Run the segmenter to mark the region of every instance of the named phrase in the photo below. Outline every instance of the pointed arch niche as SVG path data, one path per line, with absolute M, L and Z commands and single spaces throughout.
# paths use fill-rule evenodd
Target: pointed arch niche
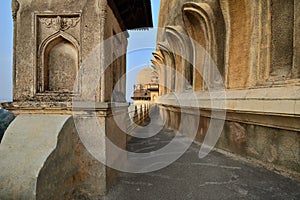
M 184 4 L 182 9 L 185 28 L 192 40 L 193 49 L 194 75 L 193 87 L 195 91 L 200 91 L 204 90 L 209 83 L 209 87 L 214 87 L 214 84 L 223 81 L 224 77 L 225 77 L 224 60 L 225 23 L 223 18 L 220 14 L 215 14 L 216 10 L 221 12 L 219 5 L 217 4 L 212 8 L 209 4 L 205 3 L 200 3 L 188 2 Z M 221 78 L 217 73 L 217 69 L 221 75 Z
M 79 88 L 74 88 L 75 81 L 78 73 L 79 65 L 79 45 L 75 39 L 71 36 L 63 32 L 59 32 L 49 37 L 41 44 L 39 54 L 40 62 L 39 60 L 40 66 L 38 72 L 38 89 L 37 87 L 39 93 L 45 93 L 49 92 L 54 93 L 58 92 L 73 93 L 78 92 Z
M 164 84 L 165 91 L 164 89 L 165 94 L 168 94 L 172 92 L 175 92 L 175 86 L 176 82 L 175 77 L 176 73 L 175 72 L 174 55 L 173 57 L 172 51 L 167 41 L 165 41 L 160 43 L 159 42 L 158 47 L 163 57 Z
M 164 74 L 163 61 L 163 57 L 158 49 L 157 51 L 156 51 L 152 53 L 154 57 L 155 58 L 151 60 L 152 64 L 154 65 L 154 69 L 158 72 L 159 82 L 159 96 L 165 95 L 164 94 Z
M 174 57 L 175 67 L 177 73 L 176 74 L 176 82 L 175 89 L 176 87 L 176 92 L 181 92 L 185 90 L 192 89 L 193 81 L 193 74 L 192 59 L 191 55 L 192 47 L 189 40 L 187 35 L 183 33 L 185 32 L 182 26 L 167 26 L 166 29 L 166 34 L 168 42 L 171 46 Z

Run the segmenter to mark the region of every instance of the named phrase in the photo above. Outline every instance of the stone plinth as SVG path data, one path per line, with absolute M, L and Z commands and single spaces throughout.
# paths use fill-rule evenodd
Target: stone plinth
M 74 123 L 73 117 L 69 115 L 61 115 L 21 114 L 15 119 L 6 132 L 0 147 L 0 166 L 1 170 L 0 179 L 0 199 L 71 199 L 84 198 L 95 199 L 106 193 L 108 187 L 112 182 L 115 172 L 104 165 L 93 157 L 81 141 Z M 106 157 L 105 144 L 105 139 L 102 137 L 103 145 L 99 144 L 99 151 Z M 99 121 L 104 120 L 103 130 L 106 130 L 104 125 L 109 123 L 110 118 L 99 117 Z M 124 135 L 124 141 L 121 136 L 119 139 L 120 144 L 123 140 L 126 146 L 126 135 Z M 114 133 L 110 131 L 107 131 L 107 136 Z M 115 130 L 114 134 L 121 133 Z M 92 130 L 87 130 L 87 133 Z

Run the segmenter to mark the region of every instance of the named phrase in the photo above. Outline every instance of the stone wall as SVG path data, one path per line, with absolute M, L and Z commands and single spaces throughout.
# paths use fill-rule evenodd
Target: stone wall
M 115 151 L 111 147 L 111 143 L 124 150 L 126 149 L 127 137 L 123 128 L 128 126 L 124 123 L 128 121 L 127 105 L 115 107 L 113 113 L 111 108 L 102 110 L 92 114 L 88 111 L 77 111 L 73 118 L 71 115 L 29 114 L 21 114 L 15 119 L 6 132 L 0 147 L 0 164 L 2 171 L 0 177 L 0 199 L 79 199 L 83 198 L 98 199 L 107 192 L 109 188 L 113 185 L 117 172 L 113 167 L 117 168 L 122 165 L 122 161 L 127 159 L 126 155 Z M 116 121 L 124 124 L 117 124 Z
M 299 56 L 297 52 L 299 42 L 296 34 L 298 29 L 297 23 L 298 17 L 297 12 L 299 9 L 298 2 L 291 0 L 287 2 L 279 0 L 261 1 L 230 1 L 216 0 L 212 1 L 198 0 L 193 1 L 181 0 L 179 1 L 169 0 L 162 2 L 159 23 L 159 27 L 165 29 L 165 31 L 159 31 L 157 41 L 158 42 L 156 55 L 160 55 L 163 57 L 155 56 L 154 60 L 156 67 L 160 64 L 173 64 L 175 69 L 180 69 L 176 56 L 176 45 L 180 48 L 185 48 L 179 60 L 185 58 L 190 54 L 193 58 L 188 61 L 201 72 L 201 64 L 206 57 L 209 56 L 217 67 L 223 79 L 226 88 L 231 89 L 242 89 L 259 87 L 282 86 L 293 84 L 297 84 L 299 78 L 298 73 L 299 68 L 296 61 Z M 195 91 L 205 90 L 202 75 L 193 70 L 193 81 L 192 85 Z M 188 36 L 192 45 L 188 48 L 185 47 L 189 45 L 187 41 L 176 41 L 180 39 L 171 37 L 175 34 Z M 198 48 L 193 43 L 201 45 L 206 51 L 207 55 L 203 55 Z
M 1 167 L 2 171 L 0 177 L 1 181 L 0 192 L 1 199 L 64 199 L 75 198 L 81 195 L 92 197 L 96 197 L 102 194 L 106 191 L 106 177 L 105 166 L 95 159 L 86 149 L 80 140 L 73 121 L 73 117 L 58 115 L 20 115 L 13 122 L 6 132 L 1 145 Z
M 17 0 L 13 0 L 12 4 L 14 20 L 14 52 L 13 75 L 13 97 L 14 103 L 10 104 L 4 104 L 5 108 L 10 110 L 24 108 L 29 108 L 34 109 L 33 102 L 41 102 L 44 106 L 42 107 L 61 108 L 53 102 L 60 102 L 69 108 L 71 99 L 75 96 L 84 100 L 100 102 L 106 102 L 110 101 L 112 97 L 113 89 L 125 97 L 125 85 L 126 78 L 122 79 L 116 86 L 118 80 L 126 73 L 126 64 L 127 32 L 122 20 L 116 10 L 113 11 L 106 0 L 84 0 L 79 2 L 75 0 L 67 1 L 45 1 L 39 0 L 35 1 Z M 97 48 L 102 48 L 99 52 L 97 63 L 92 63 L 95 65 L 93 71 L 80 69 L 82 65 L 92 65 L 91 53 Z M 100 84 L 94 88 L 88 88 L 87 83 L 92 79 Z M 100 47 L 106 40 L 117 35 L 116 39 L 111 39 Z M 86 90 L 93 90 L 95 94 L 91 95 Z M 39 109 L 40 105 L 35 105 L 36 109 Z M 89 75 L 89 79 L 84 77 Z M 91 61 L 86 62 L 87 58 Z
M 280 0 L 258 1 L 215 0 L 211 1 L 201 0 L 170 0 L 161 2 L 159 26 L 164 29 L 157 34 L 157 49 L 152 62 L 159 75 L 161 85 L 159 102 L 163 118 L 167 121 L 166 126 L 192 136 L 192 128 L 179 126 L 183 115 L 193 126 L 199 126 L 196 137 L 197 142 L 203 142 L 211 120 L 219 118 L 211 111 L 222 112 L 226 114 L 225 125 L 216 147 L 243 157 L 254 160 L 272 169 L 287 173 L 291 176 L 298 179 L 300 166 L 299 139 L 300 128 L 298 124 L 300 115 L 299 104 L 300 106 L 299 86 L 300 82 L 298 60 L 300 56 L 298 51 L 299 45 L 298 33 L 299 8 L 298 1 L 286 1 Z M 174 75 L 166 67 L 167 65 L 176 71 L 175 83 L 170 82 Z M 201 113 L 201 119 L 199 120 L 197 113 Z M 220 74 L 219 78 L 216 74 Z
M 257 122 L 262 119 L 258 116 L 251 116 L 250 114 L 242 113 L 229 113 L 222 132 L 215 147 L 216 149 L 246 158 L 255 163 L 260 164 L 269 169 L 293 178 L 300 181 L 300 141 L 299 131 L 296 131 L 291 128 L 289 129 L 276 128 L 266 124 L 262 125 L 241 119 L 251 119 L 256 118 Z M 166 120 L 166 127 L 178 131 L 183 134 L 192 137 L 194 133 L 196 134 L 195 138 L 195 142 L 201 145 L 207 135 L 211 119 L 208 113 L 203 110 L 199 120 L 194 116 L 198 113 L 192 111 L 196 108 L 187 111 L 174 107 L 171 110 L 168 106 L 160 107 L 163 111 L 163 119 Z M 188 120 L 189 126 L 186 126 L 187 123 L 183 121 Z M 263 116 L 266 117 L 271 118 L 274 116 Z M 190 127 L 198 127 L 197 130 Z M 299 119 L 293 119 L 296 121 Z
M 145 0 L 141 2 L 106 0 L 33 0 L 12 0 L 12 11 L 14 23 L 13 90 L 13 101 L 0 105 L 18 116 L 6 133 L 1 147 L 0 158 L 1 175 L 0 194 L 0 199 L 99 199 L 113 183 L 117 170 L 127 156 L 118 149 L 125 150 L 127 139 L 125 132 L 128 125 L 128 116 L 126 98 L 126 54 L 128 33 L 126 29 L 131 29 L 152 26 L 150 0 Z

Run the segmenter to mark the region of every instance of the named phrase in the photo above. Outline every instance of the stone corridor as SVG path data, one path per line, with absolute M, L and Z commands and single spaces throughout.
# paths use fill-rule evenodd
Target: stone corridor
M 292 180 L 265 169 L 259 166 L 242 161 L 235 158 L 229 157 L 215 151 L 211 153 L 203 159 L 198 159 L 199 146 L 194 144 L 178 160 L 167 167 L 158 171 L 142 174 L 120 173 L 114 185 L 108 194 L 102 199 L 107 200 L 141 200 L 176 200 L 203 199 L 207 200 L 212 199 L 250 199 L 283 199 L 296 200 L 300 199 L 300 184 Z M 128 147 L 129 151 L 144 153 L 153 151 L 159 149 L 170 142 L 174 136 L 174 131 L 163 129 L 156 135 L 147 139 L 133 138 Z M 135 134 L 139 134 L 152 131 L 158 127 L 162 127 L 159 120 L 158 113 L 152 113 L 152 126 L 140 127 L 135 130 Z
M 0 199 L 102 199 L 106 200 L 209 199 L 300 199 L 300 0 L 243 1 L 231 0 L 161 0 L 158 19 L 151 13 L 154 1 L 148 0 L 11 0 L 13 31 L 12 86 L 13 101 L 0 103 L 0 107 L 13 113 L 17 117 L 4 134 L 0 148 Z M 151 113 L 150 121 L 143 120 L 148 116 L 149 107 L 141 107 L 128 115 L 127 90 L 126 85 L 130 70 L 143 65 L 129 62 L 129 53 L 153 49 L 151 65 L 156 75 L 154 88 L 141 88 L 137 100 L 149 100 L 153 91 L 160 110 Z M 180 152 L 185 152 L 181 157 L 167 167 L 148 173 L 117 173 L 109 167 L 111 163 L 130 169 L 140 169 L 134 160 L 141 161 L 125 150 L 126 146 L 130 152 L 147 153 L 149 158 L 161 158 L 153 163 L 146 159 L 139 163 L 146 169 L 168 163 L 166 159 Z M 179 149 L 188 142 L 194 133 L 198 142 L 209 140 L 212 146 L 242 157 L 235 157 L 217 150 L 202 159 L 198 157 L 200 146 L 193 144 L 187 149 Z M 133 43 L 142 44 L 131 49 L 130 30 L 146 31 L 157 28 L 154 49 L 139 40 L 144 39 L 148 44 L 150 37 L 141 37 Z M 162 151 L 159 156 L 153 152 L 169 144 L 173 138 L 178 138 L 169 153 Z M 129 141 L 128 132 L 133 131 L 136 137 Z M 279 170 L 298 181 L 279 175 Z M 222 122 L 221 128 L 211 122 Z M 254 164 L 259 162 L 270 170 Z M 135 129 L 139 123 L 149 123 Z M 222 128 L 221 136 L 215 134 Z M 171 130 L 181 130 L 181 135 Z M 144 63 L 149 65 L 149 56 Z M 143 57 L 135 56 L 134 61 Z M 159 116 L 167 122 L 162 123 Z M 213 139 L 219 139 L 217 145 Z M 122 151 L 116 151 L 115 145 Z M 137 136 L 148 136 L 143 139 Z

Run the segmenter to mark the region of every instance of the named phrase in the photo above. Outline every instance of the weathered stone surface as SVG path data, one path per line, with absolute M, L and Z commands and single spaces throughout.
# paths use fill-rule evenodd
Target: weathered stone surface
M 215 147 L 244 157 L 262 165 L 271 170 L 275 170 L 278 172 L 300 181 L 300 136 L 299 131 L 287 130 L 275 128 L 270 124 L 264 123 L 258 115 L 252 115 L 245 113 L 229 113 L 227 117 L 222 133 Z M 201 143 L 203 142 L 209 128 L 211 115 L 204 110 L 200 110 L 201 114 L 200 121 L 196 115 L 195 108 L 188 111 L 184 111 L 173 107 L 171 109 L 166 106 L 161 107 L 161 112 L 167 114 L 163 116 L 165 121 L 165 126 L 191 137 L 196 133 L 195 141 Z M 179 124 L 181 125 L 181 129 L 177 129 Z M 272 118 L 272 116 L 265 116 L 268 118 Z M 256 118 L 257 123 L 253 124 Z M 190 126 L 182 126 L 183 124 Z M 197 131 L 194 127 L 198 127 Z
M 108 187 L 112 184 L 116 171 L 107 167 L 99 161 L 112 163 L 119 159 L 119 153 L 111 153 L 106 137 L 120 148 L 125 149 L 127 138 L 116 121 L 121 121 L 126 128 L 128 120 L 127 110 L 128 104 L 125 103 L 126 89 L 126 79 L 119 80 L 126 72 L 126 53 L 128 33 L 128 29 L 152 27 L 151 5 L 150 0 L 134 2 L 126 0 L 84 0 L 80 1 L 74 0 L 12 0 L 12 13 L 14 21 L 13 99 L 13 103 L 5 103 L 1 105 L 19 116 L 9 129 L 0 148 L 0 166 L 2 171 L 0 177 L 0 199 L 95 199 L 106 192 Z M 85 137 L 97 149 L 95 156 L 80 134 Z M 76 126 L 70 114 L 80 114 L 75 118 Z M 118 102 L 124 104 L 117 106 L 109 102 Z M 75 103 L 81 104 L 76 108 Z M 130 3 L 130 12 L 127 11 Z
M 299 67 L 297 63 L 299 44 L 297 35 L 299 18 L 297 14 L 299 9 L 299 4 L 292 0 L 284 3 L 282 0 L 274 0 L 266 2 L 248 1 L 229 1 L 217 0 L 213 1 L 199 0 L 191 2 L 185 0 L 175 1 L 172 0 L 167 3 L 162 1 L 159 22 L 159 27 L 167 29 L 164 34 L 162 31 L 158 34 L 157 43 L 157 51 L 161 52 L 162 50 L 159 45 L 163 43 L 172 47 L 178 42 L 174 39 L 168 40 L 168 30 L 170 27 L 179 33 L 187 35 L 193 40 L 204 48 L 213 60 L 224 80 L 225 86 L 230 89 L 254 87 L 258 85 L 283 84 L 288 80 L 299 79 Z M 198 47 L 194 48 L 190 47 L 190 51 L 194 58 L 190 62 L 201 71 L 204 57 Z M 194 71 L 194 90 L 204 90 L 202 77 L 206 79 L 204 70 L 202 75 Z M 169 56 L 163 56 L 162 60 L 165 65 Z M 180 68 L 177 61 L 173 67 L 176 69 Z M 186 51 L 181 54 L 186 55 L 190 53 Z M 186 44 L 179 44 L 183 47 Z M 280 6 L 283 2 L 285 6 Z M 175 55 L 173 60 L 176 61 Z
M 94 158 L 87 150 L 81 142 L 71 116 L 55 115 L 19 115 L 10 126 L 6 133 L 0 148 L 0 163 L 1 169 L 0 180 L 0 193 L 1 199 L 76 199 L 76 195 L 84 196 L 92 199 L 105 193 L 106 189 L 106 167 Z
M 9 110 L 14 109 L 18 106 L 22 107 L 27 103 L 32 104 L 27 109 L 35 110 L 52 108 L 52 104 L 70 104 L 74 95 L 86 101 L 107 102 L 111 101 L 114 92 L 126 97 L 126 79 L 119 80 L 126 72 L 127 29 L 132 28 L 152 26 L 152 20 L 149 0 L 144 0 L 142 5 L 135 3 L 131 4 L 131 12 L 123 12 L 127 7 L 128 1 L 121 2 L 117 1 L 95 0 L 84 0 L 79 2 L 74 0 L 62 1 L 56 0 L 50 1 L 38 0 L 34 1 L 20 0 L 12 0 L 12 7 L 14 22 L 14 55 L 13 70 L 14 104 L 1 105 Z M 81 69 L 82 65 L 86 66 L 93 65 L 93 70 Z M 100 48 L 95 55 L 91 55 L 96 48 Z M 96 85 L 90 84 L 90 80 L 100 83 Z M 41 102 L 42 105 L 34 104 L 30 102 Z M 134 16 L 139 11 L 139 19 Z M 122 19 L 126 17 L 132 20 Z
M 183 72 L 185 78 L 187 73 L 193 75 L 186 80 L 193 86 L 182 91 L 180 87 L 176 87 L 175 93 L 167 89 L 159 94 L 162 96 L 158 99 L 167 127 L 178 130 L 179 115 L 184 115 L 190 122 L 191 127 L 184 127 L 182 134 L 191 135 L 192 126 L 199 126 L 197 141 L 203 142 L 212 118 L 219 119 L 223 117 L 211 116 L 212 111 L 226 112 L 225 126 L 217 147 L 258 161 L 269 168 L 285 171 L 299 179 L 299 133 L 300 129 L 299 122 L 299 100 L 299 51 L 299 2 L 292 0 L 287 1 L 281 0 L 259 1 L 246 0 L 242 1 L 232 0 L 197 0 L 193 1 L 183 0 L 170 0 L 161 2 L 159 26 L 165 30 L 157 34 L 157 48 L 152 61 L 163 80 L 171 76 L 164 66 L 168 65 L 172 68 Z M 209 84 L 214 83 L 218 86 L 220 79 L 216 78 L 213 62 L 216 66 L 223 80 L 223 87 L 214 87 L 217 90 L 221 88 L 221 93 L 213 92 Z M 168 48 L 179 45 L 183 50 L 181 59 L 173 55 L 175 48 Z M 182 69 L 184 57 L 193 65 L 193 70 L 187 65 Z M 173 36 L 177 35 L 187 35 L 190 39 L 181 40 Z M 165 87 L 170 88 L 174 83 L 165 81 Z M 199 122 L 194 118 L 199 118 L 199 109 L 202 118 Z M 190 43 L 194 44 L 186 50 Z M 180 78 L 176 78 L 175 86 Z M 201 50 L 201 46 L 205 51 Z

